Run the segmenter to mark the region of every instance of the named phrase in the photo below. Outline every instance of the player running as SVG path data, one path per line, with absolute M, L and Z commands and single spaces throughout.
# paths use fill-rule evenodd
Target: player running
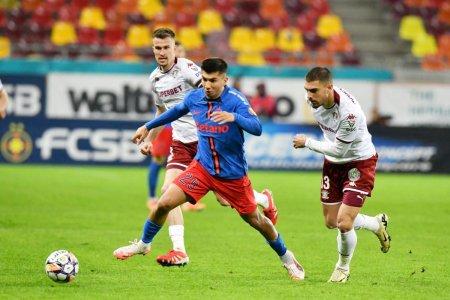
M 169 28 L 159 28 L 153 32 L 153 50 L 158 67 L 152 72 L 149 78 L 153 97 L 157 108 L 156 117 L 171 109 L 181 102 L 187 93 L 201 86 L 201 69 L 191 61 L 185 58 L 177 58 L 175 54 L 175 33 Z M 196 125 L 192 114 L 188 113 L 172 122 L 172 141 L 170 153 L 166 167 L 165 179 L 162 189 L 163 194 L 172 182 L 181 172 L 185 170 L 192 161 L 197 152 L 198 139 Z M 189 263 L 189 258 L 186 252 L 184 241 L 184 222 L 181 207 L 175 207 L 168 215 L 169 235 L 172 241 L 173 247 L 167 254 L 157 257 L 157 262 L 164 266 L 181 266 Z M 263 207 L 264 214 L 276 225 L 278 213 L 270 190 L 265 190 L 261 193 L 254 191 L 257 204 Z M 152 143 L 164 126 L 160 126 L 150 131 L 147 138 L 140 149 L 143 154 L 152 155 Z M 127 247 L 123 247 L 120 251 L 115 251 L 114 255 L 120 259 L 126 259 L 134 254 L 136 250 L 136 242 Z M 230 205 L 219 196 L 218 201 L 224 205 Z
M 214 191 L 224 199 L 239 213 L 243 220 L 261 233 L 280 258 L 284 266 L 293 280 L 304 280 L 304 271 L 291 252 L 286 247 L 281 237 L 270 220 L 262 215 L 258 210 L 250 180 L 247 174 L 247 164 L 244 154 L 244 131 L 254 135 L 261 135 L 262 127 L 258 118 L 251 108 L 246 98 L 238 90 L 226 86 L 228 78 L 226 74 L 227 68 L 226 62 L 219 58 L 210 58 L 202 61 L 202 81 L 203 89 L 198 89 L 189 93 L 183 101 L 166 112 L 138 129 L 132 140 L 138 144 L 143 141 L 151 129 L 176 120 L 188 113 L 192 113 L 196 125 L 198 136 L 198 151 L 192 163 L 187 169 L 174 179 L 159 201 L 156 210 L 151 213 L 149 218 L 144 225 L 142 238 L 136 245 L 136 251 L 132 254 L 147 254 L 150 250 L 152 240 L 161 228 L 171 210 L 186 202 L 196 203 L 210 191 Z M 116 254 L 127 250 L 125 246 L 116 250 Z
M 331 72 L 327 68 L 317 67 L 312 69 L 307 73 L 305 86 L 307 103 L 311 106 L 313 114 L 323 132 L 324 141 L 318 141 L 298 133 L 293 140 L 293 148 L 307 148 L 325 155 L 323 170 L 321 190 L 321 199 L 325 225 L 329 228 L 338 228 L 337 242 L 339 258 L 334 271 L 328 282 L 346 282 L 350 275 L 350 264 L 357 242 L 357 237 L 354 229 L 364 229 L 374 232 L 381 244 L 381 250 L 385 253 L 389 251 L 391 239 L 387 231 L 388 217 L 385 213 L 372 217 L 359 213 L 366 197 L 370 197 L 374 185 L 376 164 L 378 157 L 367 128 L 366 118 L 359 104 L 353 96 L 345 90 L 333 84 Z

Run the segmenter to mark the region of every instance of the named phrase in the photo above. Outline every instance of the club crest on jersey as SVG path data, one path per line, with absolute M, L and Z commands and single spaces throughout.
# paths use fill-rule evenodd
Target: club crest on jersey
M 361 178 L 359 177 L 361 176 L 360 172 L 357 168 L 353 168 L 348 171 L 348 178 L 349 178 L 351 182 L 350 183 L 351 186 L 356 186 L 355 180 L 356 181 Z
M 329 192 L 325 190 L 322 190 L 321 193 L 321 198 L 324 199 L 329 199 Z

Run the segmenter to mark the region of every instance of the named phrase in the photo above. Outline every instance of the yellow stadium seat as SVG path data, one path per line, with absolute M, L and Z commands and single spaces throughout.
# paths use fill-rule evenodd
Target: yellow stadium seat
M 427 55 L 433 55 L 438 53 L 438 49 L 436 40 L 434 36 L 426 33 L 424 33 L 414 39 L 411 49 L 412 54 L 417 57 L 423 57 Z
M 284 28 L 279 31 L 278 36 L 277 44 L 278 48 L 284 51 L 285 52 L 300 52 L 304 49 L 304 45 L 303 38 L 301 33 L 298 29 L 294 28 Z
M 422 19 L 418 16 L 412 15 L 408 15 L 410 16 L 405 16 L 401 19 L 399 27 L 399 35 L 401 39 L 412 41 L 418 37 L 426 33 L 426 32 Z
M 204 47 L 204 42 L 201 34 L 197 27 L 189 26 L 187 27 L 181 27 L 178 32 L 178 39 L 183 46 L 184 46 L 187 51 L 197 49 Z
M 101 8 L 93 6 L 90 6 L 83 8 L 81 12 L 79 21 L 79 25 L 83 27 L 87 27 L 94 28 L 98 30 L 104 30 L 106 27 L 106 23 L 104 15 L 101 9 Z
M 126 39 L 128 45 L 133 48 L 139 48 L 150 47 L 152 43 L 151 36 L 149 28 L 145 25 L 131 25 L 128 29 Z
M 240 27 L 233 27 L 231 30 L 229 40 L 229 46 L 232 50 L 239 51 L 250 48 L 254 47 L 254 32 L 248 27 L 242 27 L 238 26 Z
M 215 31 L 220 31 L 224 29 L 224 26 L 222 18 L 219 12 L 213 9 L 209 9 L 200 12 L 198 18 L 197 26 L 202 34 L 208 34 Z
M 138 9 L 141 13 L 143 15 L 147 18 L 152 20 L 154 16 L 164 11 L 164 7 L 161 2 L 160 0 L 139 0 L 138 5 Z
M 264 51 L 270 49 L 275 48 L 276 36 L 275 32 L 269 27 L 265 28 L 258 28 L 254 30 L 254 34 L 255 42 L 257 46 L 259 49 Z
M 262 53 L 258 51 L 240 51 L 242 52 L 238 52 L 237 58 L 237 62 L 239 65 L 254 66 L 262 66 L 266 64 L 264 57 Z
M 69 22 L 66 22 L 58 21 L 53 24 L 51 32 L 51 43 L 57 46 L 63 46 L 69 44 L 71 44 L 77 42 L 77 36 L 75 28 L 73 24 Z
M 9 57 L 11 53 L 10 51 L 10 47 L 11 45 L 10 40 L 6 37 L 0 37 L 0 59 Z
M 326 14 L 328 15 L 321 15 L 318 20 L 318 22 L 316 28 L 317 34 L 321 37 L 325 39 L 327 39 L 333 35 L 339 34 L 343 32 L 343 27 L 342 22 L 339 16 L 330 14 Z

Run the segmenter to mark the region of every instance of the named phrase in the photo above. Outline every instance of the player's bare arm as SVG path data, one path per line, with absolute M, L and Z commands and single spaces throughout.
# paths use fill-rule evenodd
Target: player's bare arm
M 218 123 L 218 124 L 222 124 L 226 123 L 233 122 L 235 121 L 235 117 L 233 113 L 231 113 L 223 111 L 216 111 L 211 114 L 211 120 Z
M 306 135 L 302 134 L 298 134 L 294 136 L 293 143 L 293 147 L 297 149 L 298 148 L 304 148 L 306 143 L 307 137 Z

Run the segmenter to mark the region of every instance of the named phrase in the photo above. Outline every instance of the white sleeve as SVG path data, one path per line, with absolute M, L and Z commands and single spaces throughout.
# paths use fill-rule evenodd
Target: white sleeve
M 183 73 L 183 77 L 184 77 L 187 83 L 194 87 L 198 87 L 201 81 L 201 71 L 199 67 L 194 63 L 190 60 L 184 59 L 184 63 L 181 65 L 181 69 Z
M 330 156 L 337 158 L 342 158 L 346 154 L 352 144 L 340 141 L 336 139 L 333 143 L 325 141 L 318 141 L 311 138 L 308 138 L 306 141 L 305 146 L 310 149 L 317 152 Z
M 0 91 L 3 90 L 3 86 L 1 80 L 0 81 Z

